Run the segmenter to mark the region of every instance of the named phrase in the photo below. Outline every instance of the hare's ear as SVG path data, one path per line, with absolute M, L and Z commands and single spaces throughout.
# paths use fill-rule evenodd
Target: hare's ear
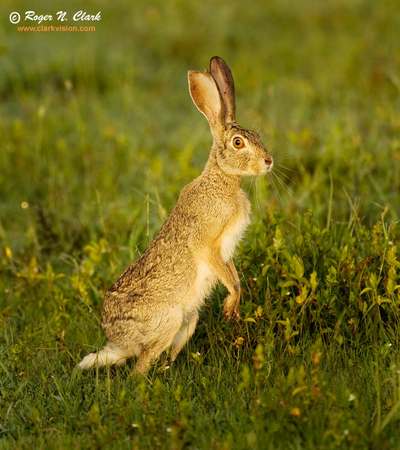
M 235 122 L 235 92 L 233 76 L 229 67 L 222 58 L 215 56 L 210 59 L 210 72 L 215 81 L 217 85 L 224 104 L 225 112 L 225 123 Z
M 212 76 L 208 72 L 192 71 L 188 71 L 188 80 L 190 95 L 195 105 L 198 109 L 207 119 L 210 125 L 211 130 L 213 134 L 219 131 L 222 126 L 223 128 L 223 119 L 224 115 L 223 104 L 216 84 Z

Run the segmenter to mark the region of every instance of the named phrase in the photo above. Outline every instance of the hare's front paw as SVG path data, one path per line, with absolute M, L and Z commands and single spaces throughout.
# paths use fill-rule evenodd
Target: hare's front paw
M 233 319 L 238 320 L 240 317 L 240 308 L 239 310 L 240 295 L 235 295 L 230 294 L 226 298 L 224 302 L 224 316 L 226 320 L 231 320 Z

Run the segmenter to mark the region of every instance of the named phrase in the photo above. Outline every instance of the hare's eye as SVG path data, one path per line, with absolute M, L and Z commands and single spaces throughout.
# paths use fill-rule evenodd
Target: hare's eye
M 240 149 L 244 147 L 244 142 L 242 138 L 237 136 L 233 138 L 233 146 L 238 149 Z

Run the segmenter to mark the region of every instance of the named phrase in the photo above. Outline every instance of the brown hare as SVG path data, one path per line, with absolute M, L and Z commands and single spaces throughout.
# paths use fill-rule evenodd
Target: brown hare
M 240 186 L 241 177 L 263 175 L 272 169 L 273 161 L 256 133 L 238 126 L 235 119 L 235 100 L 234 83 L 230 69 L 221 57 L 212 57 L 208 71 L 188 71 L 188 80 L 190 95 L 198 110 L 207 118 L 213 138 L 213 142 L 208 160 L 202 173 L 183 189 L 175 206 L 160 231 L 144 254 L 134 263 L 130 265 L 105 295 L 102 317 L 102 325 L 109 342 L 100 352 L 88 354 L 79 364 L 80 369 L 113 364 L 121 365 L 132 356 L 137 356 L 135 371 L 144 375 L 163 351 L 169 349 L 173 361 L 194 332 L 198 319 L 198 313 L 212 287 L 219 281 L 227 288 L 228 294 L 224 302 L 224 314 L 227 319 L 239 317 L 240 285 L 239 277 L 232 259 L 235 247 L 249 223 L 250 203 Z

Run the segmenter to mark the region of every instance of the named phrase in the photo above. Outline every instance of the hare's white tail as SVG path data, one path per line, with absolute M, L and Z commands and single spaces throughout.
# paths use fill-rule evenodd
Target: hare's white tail
M 112 364 L 120 365 L 124 364 L 129 356 L 131 356 L 130 354 L 114 345 L 115 344 L 108 343 L 103 349 L 95 353 L 91 353 L 84 357 L 82 361 L 78 365 L 79 368 L 83 370 L 88 369 L 94 367 L 99 367 L 107 365 L 114 365 Z

